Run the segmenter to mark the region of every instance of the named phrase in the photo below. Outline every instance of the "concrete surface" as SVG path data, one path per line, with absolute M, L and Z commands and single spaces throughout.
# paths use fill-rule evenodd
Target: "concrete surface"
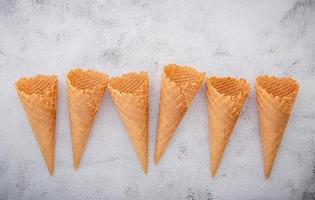
M 0 160 L 0 199 L 186 199 L 293 199 L 315 199 L 315 100 L 315 2 L 310 0 L 303 1 L 289 0 L 233 0 L 227 1 L 181 0 L 125 0 L 0 0 Z M 160 77 L 163 65 L 169 63 L 188 64 L 210 75 L 226 75 L 246 78 L 250 83 L 252 89 L 236 126 L 216 177 L 210 178 L 206 101 L 204 87 L 199 92 L 171 141 L 168 149 L 157 167 L 153 163 L 153 159 L 158 106 Z M 118 75 L 124 72 L 147 70 L 150 76 L 150 90 L 149 175 L 144 175 L 135 156 L 125 130 L 120 120 L 107 91 L 90 136 L 79 170 L 73 170 L 68 116 L 65 92 L 65 73 L 75 65 L 100 70 L 112 75 Z M 264 180 L 253 81 L 258 74 L 289 75 L 297 79 L 301 87 L 284 137 L 270 179 Z M 31 76 L 39 73 L 47 74 L 56 73 L 59 79 L 59 91 L 57 116 L 55 177 L 50 177 L 14 89 L 14 81 L 22 76 Z

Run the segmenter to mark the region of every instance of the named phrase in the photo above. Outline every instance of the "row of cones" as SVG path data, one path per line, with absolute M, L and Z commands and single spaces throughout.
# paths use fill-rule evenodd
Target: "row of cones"
M 148 76 L 146 72 L 134 73 L 129 73 L 109 79 L 106 74 L 92 70 L 73 69 L 67 74 L 67 84 L 68 106 L 70 118 L 73 158 L 74 167 L 78 168 L 88 137 L 105 90 L 107 85 L 117 110 L 126 128 L 143 171 L 147 174 L 148 166 Z M 269 176 L 287 123 L 298 91 L 298 84 L 294 79 L 287 77 L 281 78 L 266 76 L 258 76 L 256 80 L 256 93 L 259 116 L 265 176 Z M 208 102 L 209 124 L 209 137 L 211 160 L 211 174 L 215 175 L 227 144 L 249 91 L 249 85 L 246 80 L 227 77 L 211 77 L 206 79 L 206 91 Z M 185 114 L 194 97 L 200 88 L 205 77 L 205 73 L 201 73 L 190 67 L 172 64 L 164 67 L 161 83 L 158 125 L 156 138 L 155 163 L 158 163 L 178 125 Z M 39 75 L 31 78 L 21 78 L 16 83 L 16 89 L 43 155 L 51 176 L 54 170 L 54 152 L 57 87 L 57 76 L 49 76 Z

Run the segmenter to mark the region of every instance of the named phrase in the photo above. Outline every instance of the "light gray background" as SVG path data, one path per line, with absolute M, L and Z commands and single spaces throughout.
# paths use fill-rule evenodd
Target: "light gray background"
M 153 1 L 145 0 L 56 0 L 0 0 L 0 199 L 188 199 L 315 199 L 315 120 L 315 2 L 290 0 L 232 0 L 228 1 L 184 0 Z M 155 167 L 153 160 L 161 72 L 163 65 L 173 63 L 190 65 L 210 75 L 244 77 L 250 82 L 251 90 L 230 140 L 216 177 L 210 178 L 206 99 L 204 85 L 197 95 L 177 130 L 159 164 Z M 97 69 L 112 75 L 118 75 L 125 72 L 147 70 L 150 78 L 149 175 L 143 174 L 126 133 L 107 90 L 93 128 L 79 170 L 73 170 L 68 116 L 65 89 L 65 73 L 75 66 Z M 287 75 L 292 76 L 300 82 L 300 90 L 270 178 L 264 180 L 254 89 L 254 79 L 258 74 Z M 57 117 L 55 171 L 54 177 L 49 176 L 40 152 L 14 88 L 14 83 L 19 77 L 39 74 L 58 74 L 59 86 Z

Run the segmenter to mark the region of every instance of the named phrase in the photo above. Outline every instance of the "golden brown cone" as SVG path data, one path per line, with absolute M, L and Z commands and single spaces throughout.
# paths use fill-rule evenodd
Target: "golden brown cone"
M 289 77 L 284 77 L 282 78 L 270 76 L 258 76 L 256 79 L 256 96 L 258 107 L 259 112 L 260 132 L 263 152 L 264 168 L 264 173 L 266 178 L 270 176 L 273 164 L 283 135 L 295 100 L 299 87 L 297 82 L 293 79 Z
M 129 137 L 132 142 L 135 151 L 137 155 L 140 162 L 142 168 L 145 173 L 147 173 L 148 167 L 148 107 L 148 77 L 146 72 L 135 73 L 133 72 L 122 75 L 123 76 L 118 77 L 114 77 L 110 79 L 108 88 L 121 118 L 124 124 L 127 129 Z
M 176 64 L 171 64 L 164 67 L 161 83 L 159 110 L 159 115 L 157 133 L 156 140 L 155 159 L 155 163 L 158 163 L 161 157 L 167 146 L 169 141 L 176 129 L 182 118 L 186 112 L 195 95 L 200 88 L 203 81 L 205 77 L 205 73 L 200 73 L 191 67 L 175 65 Z
M 226 146 L 228 142 L 230 136 L 238 118 L 241 110 L 249 91 L 249 84 L 243 79 L 238 79 L 227 77 L 211 77 L 206 80 L 206 86 L 208 102 L 209 128 L 209 139 L 211 159 L 211 173 L 214 177 L 218 168 Z
M 19 79 L 15 84 L 17 92 L 24 109 L 26 113 L 36 139 L 40 147 L 42 153 L 50 175 L 53 175 L 54 169 L 54 156 L 55 134 L 56 101 L 57 97 L 57 77 L 54 75 L 49 76 L 41 75 L 36 75 L 38 76 L 27 78 L 27 77 Z
M 88 139 L 89 133 L 95 119 L 95 116 L 98 110 L 107 84 L 108 78 L 106 74 L 96 71 L 92 70 L 83 70 L 78 68 L 70 71 L 67 75 L 67 84 L 68 106 L 69 111 L 70 115 L 71 135 L 72 141 L 73 163 L 75 169 L 77 169 L 80 163 L 81 157 Z

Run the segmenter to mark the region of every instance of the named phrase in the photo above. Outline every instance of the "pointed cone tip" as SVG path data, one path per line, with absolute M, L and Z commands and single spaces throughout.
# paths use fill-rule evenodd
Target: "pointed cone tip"
M 145 161 L 143 160 L 140 161 L 141 168 L 146 175 L 148 171 L 148 163 L 146 159 Z
M 155 165 L 159 163 L 161 156 L 158 156 L 156 152 L 154 162 Z
M 268 179 L 270 176 L 270 172 L 268 173 L 264 173 L 265 179 Z
M 264 171 L 265 178 L 268 179 L 270 177 L 271 169 L 267 170 L 266 168 Z
M 211 173 L 212 177 L 215 177 L 217 170 L 217 166 L 216 168 L 212 167 L 211 168 Z
M 48 169 L 50 176 L 54 176 L 54 169 L 52 168 L 53 169 Z
M 75 170 L 77 170 L 80 164 L 80 159 L 73 159 L 73 166 Z

